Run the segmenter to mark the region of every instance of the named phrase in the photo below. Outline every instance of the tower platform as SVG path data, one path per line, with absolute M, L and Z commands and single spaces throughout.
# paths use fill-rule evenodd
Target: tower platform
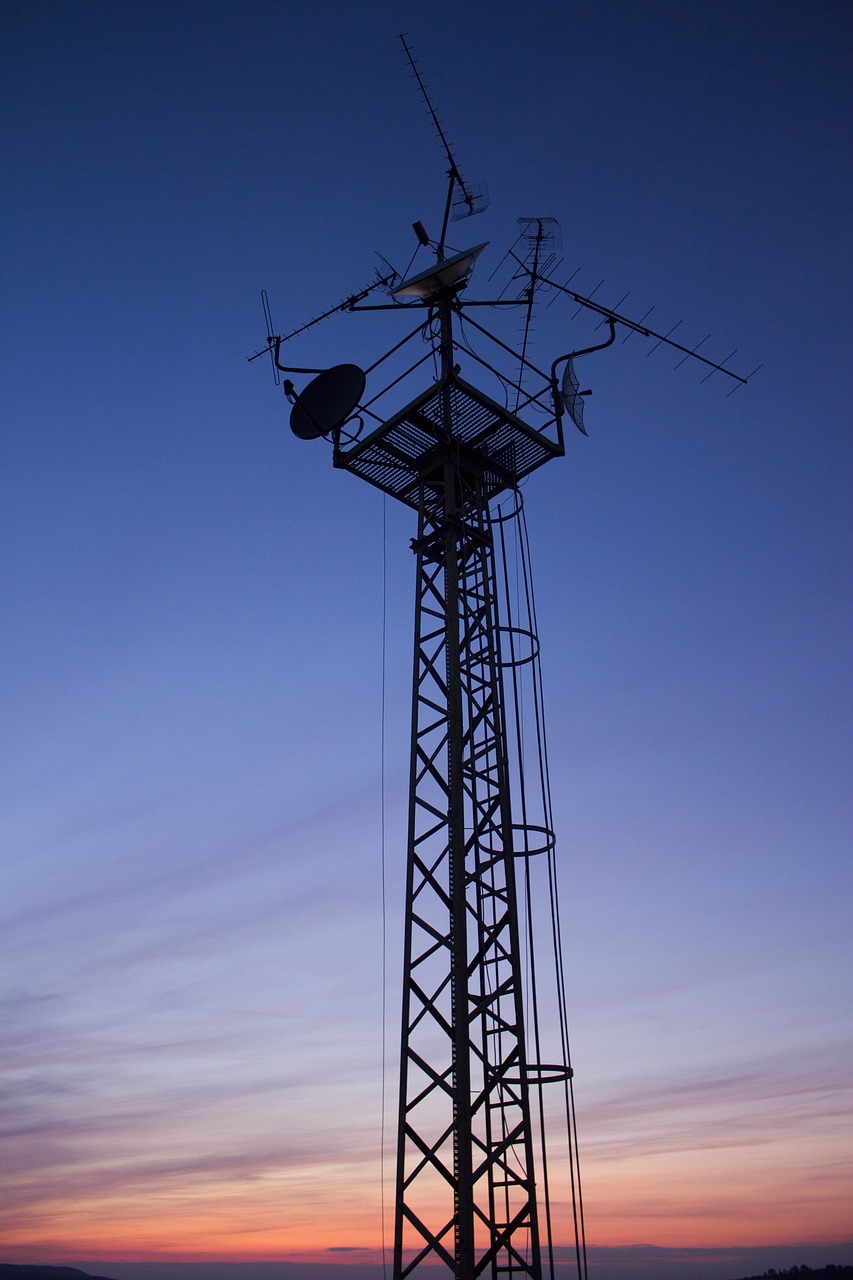
M 520 480 L 551 459 L 566 452 L 558 426 L 556 440 L 539 431 L 462 379 L 455 371 L 431 385 L 425 391 L 363 439 L 348 447 L 335 446 L 334 467 L 348 470 L 417 511 L 421 483 L 429 493 L 429 474 L 434 471 L 438 480 L 450 447 L 460 467 L 478 478 L 489 499 L 516 486 Z

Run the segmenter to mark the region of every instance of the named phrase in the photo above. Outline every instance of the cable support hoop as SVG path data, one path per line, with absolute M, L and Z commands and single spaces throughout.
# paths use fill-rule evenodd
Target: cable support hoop
M 507 658 L 501 652 L 497 659 L 499 667 L 506 668 L 516 668 L 534 662 L 540 655 L 540 644 L 537 636 L 532 629 L 516 626 L 498 625 L 497 630 L 500 636 L 509 637 L 510 654 Z M 516 654 L 513 642 L 514 637 L 522 637 L 529 642 L 529 651 L 520 655 Z
M 544 825 L 525 822 L 510 824 L 513 833 L 512 848 L 507 851 L 514 858 L 525 859 L 551 852 L 556 846 L 556 835 L 553 829 Z M 478 846 L 483 854 L 496 857 L 501 855 L 504 850 L 501 829 L 491 828 L 479 833 Z M 523 841 L 516 841 L 516 833 L 523 833 Z M 536 837 L 540 842 L 532 845 L 531 836 Z M 469 876 L 472 882 L 477 878 L 475 872 Z M 473 833 L 475 828 L 466 828 Z M 490 836 L 494 837 L 494 843 L 490 840 Z
M 491 524 L 502 524 L 519 518 L 523 510 L 524 500 L 523 494 L 520 488 L 516 487 L 508 491 L 513 497 L 513 508 L 504 512 L 499 505 L 489 512 L 488 519 Z M 501 494 L 502 501 L 507 491 Z
M 502 1076 L 501 1078 L 504 1083 L 512 1085 L 520 1085 L 524 1083 L 538 1085 L 557 1083 L 563 1083 L 573 1079 L 573 1067 L 563 1064 L 532 1063 L 528 1062 L 523 1080 L 521 1076 Z
M 523 848 L 515 848 L 515 841 L 513 849 L 513 856 L 517 858 L 527 858 L 550 852 L 556 847 L 556 836 L 553 829 L 544 825 L 529 823 L 513 823 L 512 832 L 523 832 L 525 836 L 525 843 Z M 534 834 L 541 838 L 543 843 L 531 847 L 528 842 L 527 837 Z

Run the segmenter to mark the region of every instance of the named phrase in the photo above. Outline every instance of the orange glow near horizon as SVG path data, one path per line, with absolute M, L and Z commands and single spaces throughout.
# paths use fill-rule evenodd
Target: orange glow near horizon
M 369 1072 L 364 1072 L 365 1090 L 327 1089 L 321 1108 L 307 1081 L 292 1083 L 274 1108 L 265 1094 L 246 1093 L 226 1111 L 203 1110 L 208 1123 L 200 1133 L 185 1095 L 177 1096 L 172 1114 L 134 1127 L 125 1117 L 105 1142 L 97 1124 L 71 1130 L 65 1147 L 55 1147 L 50 1133 L 27 1137 L 19 1177 L 4 1215 L 5 1257 L 23 1261 L 381 1261 L 382 1237 L 379 1132 L 370 1115 Z M 637 1082 L 635 1094 L 616 1093 L 601 1079 L 585 1107 L 582 1170 L 587 1242 L 596 1247 L 647 1245 L 677 1249 L 844 1243 L 849 1240 L 853 1179 L 844 1127 L 837 1122 L 839 1090 L 834 1072 L 817 1081 L 797 1075 L 757 1083 L 657 1089 Z M 551 1189 L 558 1243 L 570 1245 L 572 1215 L 564 1163 L 552 1146 Z M 394 1163 L 389 1140 L 385 1163 L 385 1246 L 393 1240 Z
M 5 1233 L 6 1256 L 22 1261 L 255 1261 L 381 1261 L 381 1223 L 376 1181 L 356 1164 L 247 1179 L 233 1184 L 138 1188 L 138 1194 L 100 1192 L 85 1204 L 58 1196 L 35 1211 L 23 1211 L 17 1225 Z M 588 1243 L 605 1247 L 644 1244 L 673 1248 L 743 1247 L 807 1242 L 833 1244 L 849 1239 L 850 1185 L 830 1187 L 804 1170 L 799 1192 L 792 1192 L 786 1168 L 760 1147 L 745 1154 L 723 1149 L 683 1157 L 640 1157 L 590 1166 L 586 1179 L 586 1212 Z M 390 1248 L 393 1232 L 393 1207 L 388 1203 L 385 1226 L 386 1246 Z M 569 1220 L 567 1206 L 557 1206 L 565 1222 Z

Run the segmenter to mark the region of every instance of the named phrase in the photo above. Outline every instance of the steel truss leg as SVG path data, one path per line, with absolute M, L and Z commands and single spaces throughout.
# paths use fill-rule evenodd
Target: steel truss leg
M 486 501 L 479 480 L 465 473 L 449 448 L 447 457 L 422 488 L 417 542 L 417 587 L 394 1267 L 394 1280 L 402 1280 L 420 1264 L 443 1263 L 454 1280 L 524 1276 L 542 1280 L 522 1007 L 522 983 L 495 584 L 495 561 Z

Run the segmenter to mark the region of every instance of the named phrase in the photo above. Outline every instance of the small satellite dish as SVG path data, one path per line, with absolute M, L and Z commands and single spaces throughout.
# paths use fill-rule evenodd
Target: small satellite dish
M 353 412 L 362 397 L 366 382 L 365 371 L 353 364 L 341 364 L 320 372 L 296 398 L 290 417 L 290 427 L 298 438 L 308 440 L 327 435 L 342 425 Z
M 477 257 L 487 246 L 487 241 L 470 249 L 457 254 L 449 259 L 443 259 L 424 271 L 412 277 L 391 292 L 392 298 L 427 298 L 454 284 L 469 274 Z
M 579 383 L 573 368 L 573 358 L 568 356 L 562 380 L 561 395 L 563 406 L 580 432 L 584 435 L 588 435 L 583 423 L 584 409 L 584 402 L 583 398 L 588 392 L 579 390 Z

